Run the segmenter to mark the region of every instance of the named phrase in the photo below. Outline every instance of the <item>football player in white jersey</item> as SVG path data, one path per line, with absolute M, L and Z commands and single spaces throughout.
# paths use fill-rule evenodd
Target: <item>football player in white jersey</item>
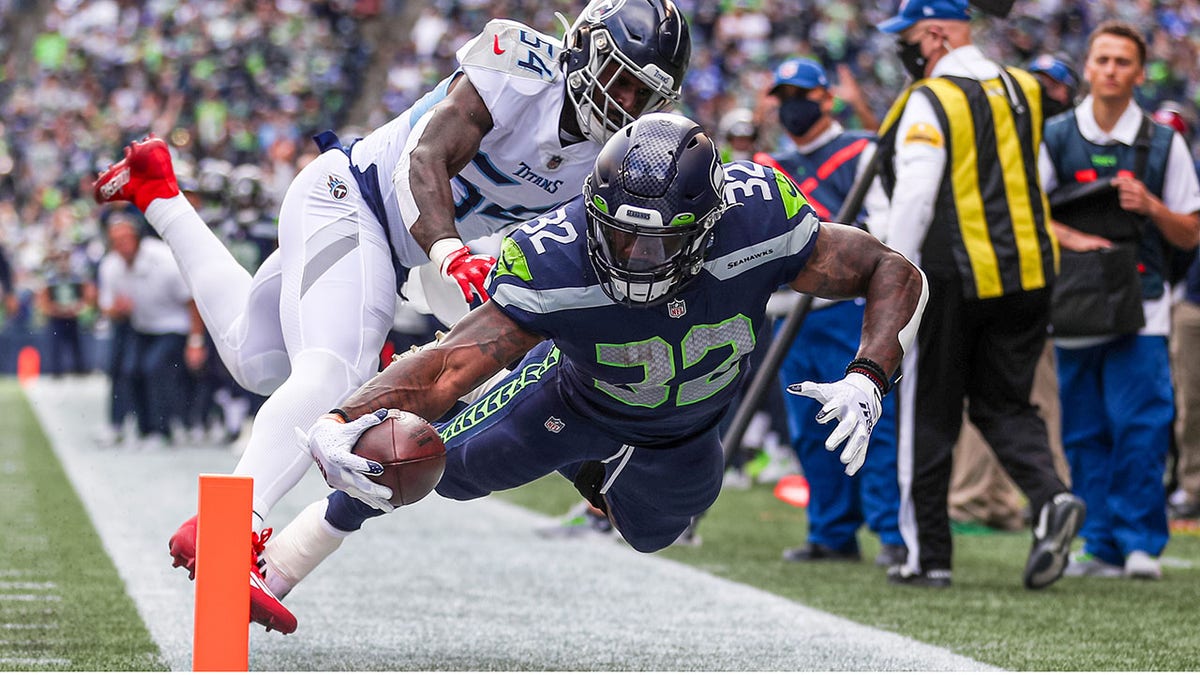
M 412 268 L 430 263 L 465 301 L 487 299 L 484 280 L 495 259 L 462 244 L 529 219 L 576 196 L 604 141 L 634 118 L 676 103 L 690 56 L 689 24 L 671 0 L 592 0 L 561 41 L 513 21 L 493 20 L 458 52 L 460 67 L 407 111 L 364 138 L 344 146 L 331 131 L 315 137 L 323 153 L 300 172 L 287 191 L 280 213 L 279 248 L 251 278 L 237 263 L 178 190 L 166 143 L 153 137 L 129 145 L 123 159 L 98 176 L 94 191 L 97 202 L 132 201 L 173 250 L 223 361 L 243 387 L 270 396 L 256 417 L 247 449 L 233 473 L 254 477 L 254 554 L 260 553 L 271 529 L 260 530 L 269 511 L 312 465 L 311 457 L 296 443 L 293 428 L 305 429 L 379 370 L 378 355 L 393 319 L 396 293 Z M 256 563 L 251 565 L 251 620 L 288 634 L 296 628 L 296 618 L 273 597 Z M 196 518 L 185 521 L 169 542 L 173 561 L 194 576 Z

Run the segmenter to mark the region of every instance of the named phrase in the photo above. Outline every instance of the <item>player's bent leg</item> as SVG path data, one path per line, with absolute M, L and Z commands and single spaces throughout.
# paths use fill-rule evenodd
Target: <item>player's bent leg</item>
M 185 198 L 157 199 L 146 211 L 146 217 L 171 248 L 206 326 L 213 337 L 220 357 L 240 385 L 258 394 L 268 395 L 288 376 L 287 354 L 279 322 L 280 264 L 277 255 L 269 256 L 254 278 L 243 268 Z
M 614 468 L 608 468 L 608 487 L 604 494 L 613 523 L 629 545 L 639 552 L 653 552 L 672 545 L 687 528 L 693 517 L 707 510 L 715 501 L 721 488 L 724 466 L 724 460 L 716 428 L 703 435 L 673 448 L 633 449 L 624 467 L 614 476 Z

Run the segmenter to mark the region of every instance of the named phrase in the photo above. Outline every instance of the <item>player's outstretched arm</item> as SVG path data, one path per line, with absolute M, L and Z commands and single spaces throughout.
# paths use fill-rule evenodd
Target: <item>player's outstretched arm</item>
M 474 294 L 486 301 L 485 278 L 495 261 L 491 256 L 473 255 L 463 243 L 454 224 L 454 205 L 450 179 L 461 171 L 477 153 L 483 138 L 493 127 L 493 119 L 485 103 L 467 77 L 461 74 L 451 85 L 448 95 L 415 123 L 401 158 L 393 173 L 393 181 L 402 216 L 412 236 L 447 280 L 457 284 L 469 303 Z
M 879 365 L 889 377 L 899 366 L 905 350 L 914 339 L 924 307 L 927 292 L 924 276 L 915 265 L 862 230 L 838 224 L 822 223 L 813 253 L 806 267 L 790 285 L 797 291 L 825 298 L 865 297 L 867 301 L 861 343 L 857 357 L 870 359 Z
M 454 405 L 456 400 L 523 355 L 544 338 L 519 327 L 493 303 L 488 302 L 468 314 L 435 346 L 397 360 L 351 395 L 340 407 L 351 420 L 381 408 L 392 408 L 409 411 L 430 420 L 439 418 Z
M 881 397 L 889 390 L 891 376 L 899 366 L 905 351 L 915 336 L 927 295 L 923 273 L 905 258 L 863 231 L 836 224 L 822 224 L 814 252 L 805 269 L 790 285 L 796 290 L 824 297 L 866 296 L 867 300 L 862 337 L 857 357 L 847 366 L 845 379 L 829 383 L 805 382 L 789 385 L 788 392 L 816 399 L 823 406 L 815 419 L 822 424 L 837 420 L 837 424 L 825 443 L 827 450 L 834 451 L 841 447 L 840 459 L 848 475 L 853 475 L 864 463 L 871 433 L 881 413 Z

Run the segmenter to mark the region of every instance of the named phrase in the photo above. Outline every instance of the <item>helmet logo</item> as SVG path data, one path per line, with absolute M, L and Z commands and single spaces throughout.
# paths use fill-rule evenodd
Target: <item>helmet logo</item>
M 642 68 L 642 73 L 648 77 L 651 81 L 659 83 L 663 89 L 670 90 L 674 88 L 674 78 L 667 73 L 654 63 L 650 63 Z
M 667 305 L 668 316 L 673 319 L 677 319 L 682 317 L 686 314 L 687 310 L 685 301 L 681 299 L 676 299 L 668 302 Z
M 625 4 L 627 0 L 594 0 L 585 10 L 583 14 L 586 21 L 590 23 L 598 23 L 618 12 Z

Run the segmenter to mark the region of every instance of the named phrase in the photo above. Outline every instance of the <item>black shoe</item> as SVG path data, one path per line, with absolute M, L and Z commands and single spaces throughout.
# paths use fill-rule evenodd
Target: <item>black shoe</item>
M 879 553 L 874 560 L 874 564 L 879 567 L 888 568 L 895 566 L 902 565 L 906 563 L 908 555 L 907 547 L 903 545 L 895 545 L 883 544 Z
M 947 569 L 937 569 L 916 573 L 910 573 L 904 565 L 896 565 L 888 569 L 887 576 L 889 583 L 901 585 L 930 588 L 949 588 L 951 584 L 951 571 Z
M 1081 527 L 1086 514 L 1086 507 L 1083 501 L 1071 493 L 1060 493 L 1042 507 L 1034 533 L 1034 540 L 1024 573 L 1024 586 L 1029 589 L 1040 589 L 1051 585 L 1061 577 L 1067 565 L 1071 543 Z
M 783 552 L 783 559 L 792 562 L 837 561 L 861 561 L 861 554 L 857 551 L 840 551 L 824 545 L 809 542 L 802 547 L 787 549 Z

